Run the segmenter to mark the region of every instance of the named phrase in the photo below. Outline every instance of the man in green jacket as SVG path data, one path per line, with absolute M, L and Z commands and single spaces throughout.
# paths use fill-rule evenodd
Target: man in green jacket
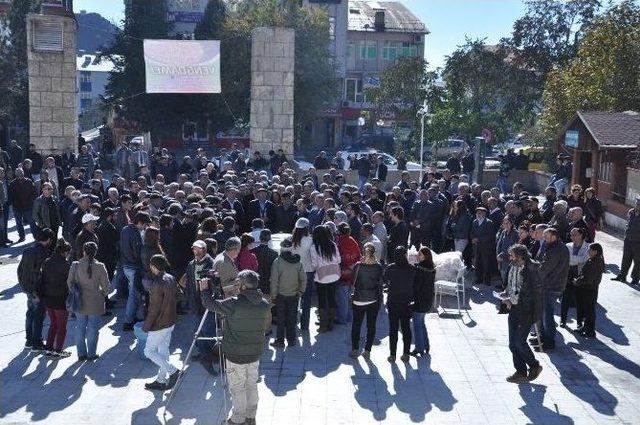
M 270 309 L 270 304 L 263 298 L 262 294 L 258 289 L 259 278 L 257 273 L 249 270 L 244 270 L 237 275 L 239 295 L 222 300 L 214 300 L 212 289 L 207 278 L 200 281 L 201 296 L 203 304 L 207 309 L 223 316 L 223 329 L 222 350 L 226 358 L 226 368 L 233 407 L 232 414 L 227 423 L 232 424 L 255 424 L 258 399 L 257 385 L 259 361 L 263 349 L 266 318 Z
M 296 327 L 298 303 L 299 298 L 304 292 L 306 288 L 306 274 L 300 261 L 300 256 L 292 253 L 293 245 L 292 239 L 290 237 L 283 240 L 280 246 L 280 254 L 274 261 L 271 268 L 270 285 L 270 293 L 272 301 L 275 300 L 277 315 L 277 332 L 275 341 L 271 345 L 278 348 L 284 348 L 285 328 L 286 330 L 287 346 L 292 347 L 296 345 Z

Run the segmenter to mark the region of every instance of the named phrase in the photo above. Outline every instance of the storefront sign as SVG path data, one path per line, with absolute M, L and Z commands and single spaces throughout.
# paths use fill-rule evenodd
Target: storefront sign
M 565 146 L 574 148 L 578 148 L 579 146 L 579 132 L 574 130 L 567 130 L 565 134 Z

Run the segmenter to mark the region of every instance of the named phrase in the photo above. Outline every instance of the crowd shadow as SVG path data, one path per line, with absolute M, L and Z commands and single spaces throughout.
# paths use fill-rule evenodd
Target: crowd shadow
M 612 340 L 616 344 L 618 345 L 629 346 L 629 339 L 623 331 L 623 326 L 612 321 L 607 315 L 608 310 L 600 304 L 598 303 L 596 307 L 596 320 L 598 332 Z
M 640 365 L 628 359 L 602 342 L 597 340 L 591 339 L 593 340 L 586 340 L 582 343 L 577 343 L 571 342 L 566 345 L 574 350 L 586 353 L 596 357 L 621 371 L 624 371 L 630 374 L 636 379 L 640 379 Z
M 22 289 L 18 283 L 15 284 L 15 285 L 0 292 L 0 301 L 4 301 L 9 300 L 15 297 L 15 295 L 19 294 L 23 292 Z
M 620 268 L 617 264 L 611 263 L 607 263 L 609 264 L 605 264 L 605 273 L 611 273 L 615 275 L 618 275 L 620 272 Z
M 14 357 L 0 373 L 0 381 L 3 385 L 0 415 L 5 416 L 23 408 L 31 414 L 31 421 L 46 420 L 50 414 L 64 410 L 79 400 L 85 384 L 90 380 L 98 387 L 110 386 L 115 388 L 127 386 L 132 379 L 151 377 L 155 375 L 155 366 L 149 367 L 150 362 L 139 359 L 134 350 L 129 349 L 131 337 L 115 331 L 115 316 L 101 319 L 99 330 L 104 334 L 104 327 L 111 328 L 118 338 L 118 342 L 104 351 L 100 352 L 100 335 L 98 345 L 98 360 L 79 362 L 75 358 L 77 350 L 73 349 L 70 365 L 60 366 L 70 360 L 50 358 L 42 354 L 34 354 L 24 350 Z M 75 320 L 70 318 L 67 325 L 66 347 L 74 345 L 76 331 Z M 60 376 L 48 382 L 55 370 L 67 366 Z M 42 335 L 47 335 L 47 324 L 46 320 Z M 17 391 L 6 391 L 10 386 L 16 386 Z M 29 371 L 35 361 L 35 369 Z M 37 385 L 41 385 L 41 388 L 33 389 Z
M 531 423 L 573 424 L 574 423 L 573 419 L 568 416 L 562 414 L 547 407 L 543 403 L 547 388 L 543 385 L 533 384 L 527 385 L 519 385 L 519 394 L 526 403 L 520 409 L 531 421 Z
M 394 395 L 388 389 L 389 384 L 381 376 L 376 365 L 368 359 L 364 361 L 367 371 L 363 366 L 362 362 L 358 361 L 353 362 L 354 374 L 352 378 L 355 390 L 354 397 L 357 403 L 363 408 L 371 411 L 375 420 L 382 421 L 387 420 L 387 412 L 394 404 L 400 412 L 404 412 L 412 423 L 424 423 L 427 413 L 435 408 L 447 412 L 452 410 L 454 405 L 457 401 L 439 374 L 430 368 L 430 357 L 425 357 L 418 360 L 418 369 L 414 369 L 408 362 L 404 364 L 406 369 L 404 374 L 396 363 L 390 364 L 393 381 Z
M 549 360 L 558 370 L 560 381 L 571 393 L 584 402 L 588 404 L 599 413 L 609 416 L 615 416 L 614 408 L 618 403 L 617 398 L 606 389 L 600 385 L 600 381 L 594 374 L 590 367 L 586 363 L 582 362 L 582 358 L 575 349 L 577 344 L 571 343 L 548 355 Z M 562 340 L 556 347 L 564 345 Z M 557 338 L 562 339 L 562 335 L 558 333 Z M 593 397 L 594 392 L 598 394 L 598 398 Z

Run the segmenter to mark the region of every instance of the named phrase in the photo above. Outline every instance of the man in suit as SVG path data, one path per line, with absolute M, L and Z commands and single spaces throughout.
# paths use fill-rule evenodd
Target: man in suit
M 275 225 L 275 213 L 276 209 L 275 204 L 267 199 L 267 190 L 263 187 L 259 187 L 256 192 L 256 199 L 249 203 L 249 208 L 247 212 L 247 217 L 249 222 L 256 218 L 262 219 L 267 229 Z
M 274 227 L 274 231 L 288 233 L 292 233 L 297 219 L 297 208 L 292 202 L 291 197 L 292 199 L 291 193 L 285 191 L 282 195 L 282 204 L 276 207 L 275 218 L 276 223 Z
M 487 218 L 487 209 L 479 206 L 476 210 L 476 218 L 473 222 L 470 234 L 474 249 L 474 264 L 476 272 L 476 284 L 483 284 L 490 286 L 493 272 L 497 269 L 495 250 L 495 229 L 494 224 L 491 220 Z
M 377 164 L 374 177 L 379 179 L 380 182 L 386 182 L 386 178 L 388 169 L 387 165 L 384 164 L 382 156 L 378 156 L 377 159 Z

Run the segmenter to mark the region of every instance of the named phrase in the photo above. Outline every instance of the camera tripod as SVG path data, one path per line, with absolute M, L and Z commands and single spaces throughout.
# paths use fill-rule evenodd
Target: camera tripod
M 222 329 L 218 325 L 217 314 L 206 309 L 204 313 L 197 329 L 195 332 L 193 339 L 175 384 L 170 393 L 167 399 L 163 414 L 165 417 L 175 395 L 179 389 L 187 367 L 191 360 L 191 355 L 197 341 L 213 341 L 217 344 L 220 344 L 222 340 L 222 336 L 210 337 L 205 337 L 200 335 L 205 322 L 209 314 L 213 314 L 216 328 L 216 335 L 221 335 Z M 223 393 L 223 408 L 225 416 L 221 423 L 226 423 L 227 405 L 227 396 L 226 392 L 228 385 L 224 364 L 224 356 L 221 349 L 219 351 L 218 361 L 219 373 L 218 377 L 220 381 Z M 218 419 L 220 416 L 220 411 L 218 414 Z

